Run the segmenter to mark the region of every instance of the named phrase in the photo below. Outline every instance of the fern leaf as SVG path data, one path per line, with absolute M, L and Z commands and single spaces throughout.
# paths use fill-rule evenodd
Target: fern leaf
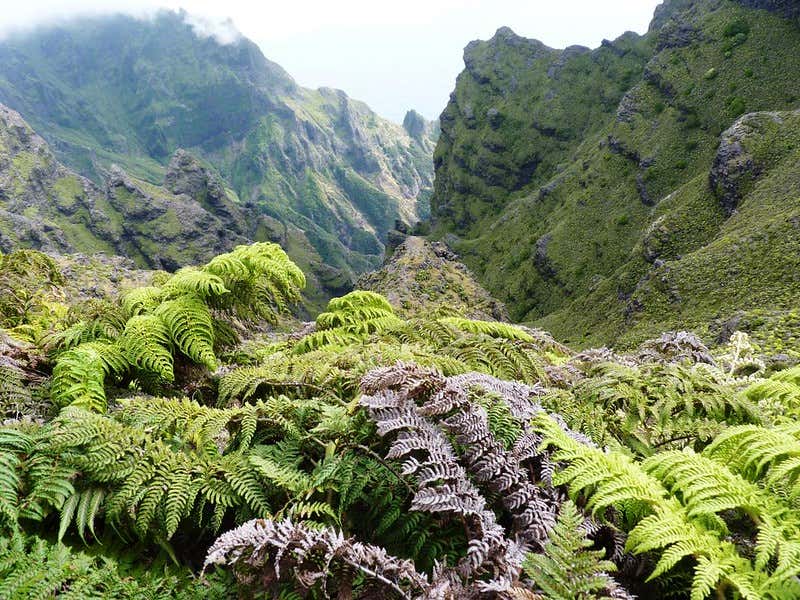
M 161 319 L 168 328 L 172 342 L 187 356 L 195 362 L 203 365 L 212 371 L 216 369 L 216 359 L 213 348 L 214 342 L 214 330 L 212 317 L 208 308 L 196 297 L 185 295 L 175 299 L 162 303 L 155 312 L 155 316 Z
M 138 315 L 129 320 L 121 337 L 119 343 L 128 360 L 139 368 L 153 372 L 165 380 L 170 381 L 174 380 L 173 369 L 173 359 L 170 351 L 171 339 L 168 328 L 161 318 L 155 315 Z

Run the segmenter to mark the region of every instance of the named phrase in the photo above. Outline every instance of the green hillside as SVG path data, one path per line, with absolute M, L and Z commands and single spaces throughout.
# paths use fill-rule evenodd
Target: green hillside
M 748 182 L 733 200 L 724 183 L 709 183 L 715 159 L 724 160 L 723 135 L 742 115 L 759 111 L 788 111 L 800 105 L 800 27 L 776 4 L 767 10 L 728 0 L 704 0 L 695 2 L 669 1 L 660 6 L 649 32 L 639 40 L 630 33 L 591 52 L 547 51 L 533 69 L 514 68 L 532 52 L 543 53 L 541 44 L 500 31 L 491 41 L 471 44 L 465 52 L 467 68 L 459 78 L 455 95 L 442 118 L 442 135 L 436 153 L 436 192 L 432 201 L 436 231 L 461 253 L 489 290 L 505 301 L 513 317 L 550 327 L 560 338 L 580 344 L 636 341 L 648 333 L 681 323 L 708 332 L 743 309 L 785 310 L 792 300 L 798 230 L 778 224 L 792 221 L 798 204 L 796 172 L 791 169 L 794 116 L 786 114 L 768 125 L 746 126 L 755 161 L 746 179 L 759 179 L 755 187 Z M 495 105 L 501 116 L 506 105 L 516 124 L 487 149 L 484 132 L 492 127 L 486 106 Z M 472 146 L 492 156 L 479 163 L 506 164 L 509 176 L 489 174 L 462 159 L 458 149 Z M 516 96 L 511 92 L 499 102 L 491 77 L 536 82 Z M 519 181 L 519 153 L 547 157 L 538 161 L 526 182 Z M 484 63 L 493 75 L 479 78 L 471 64 L 491 51 L 501 58 Z M 541 139 L 541 123 L 549 120 L 563 128 L 550 127 L 551 134 Z M 558 74 L 571 69 L 586 74 L 571 81 Z M 761 124 L 765 117 L 754 116 L 744 121 Z M 532 98 L 531 110 L 517 110 Z

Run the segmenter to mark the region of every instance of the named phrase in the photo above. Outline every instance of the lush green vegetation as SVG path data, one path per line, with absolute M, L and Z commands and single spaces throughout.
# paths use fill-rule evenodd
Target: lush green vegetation
M 796 308 L 797 206 L 797 119 L 800 35 L 797 21 L 753 5 L 777 5 L 729 0 L 670 1 L 663 5 L 645 37 L 624 36 L 591 52 L 553 51 L 502 30 L 491 40 L 467 47 L 467 64 L 442 120 L 442 134 L 436 152 L 436 190 L 432 202 L 435 234 L 450 242 L 490 292 L 506 302 L 513 318 L 545 328 L 561 340 L 582 346 L 610 343 L 629 347 L 670 328 L 694 328 L 710 340 L 723 333 L 730 321 L 746 324 L 758 319 L 751 311 L 767 312 L 778 323 Z M 769 334 L 751 328 L 764 344 Z M 730 149 L 741 143 L 741 155 Z
M 798 481 L 800 377 L 799 368 L 770 369 L 745 334 L 735 333 L 730 344 L 710 351 L 692 333 L 667 333 L 622 356 L 604 348 L 576 354 L 541 331 L 499 322 L 472 320 L 446 309 L 404 317 L 379 293 L 357 291 L 331 301 L 314 323 L 298 324 L 289 317 L 304 284 L 303 274 L 274 243 L 238 247 L 202 266 L 156 276 L 151 285 L 129 289 L 116 299 L 88 303 L 65 293 L 63 276 L 50 258 L 27 249 L 0 257 L 0 285 L 27 301 L 3 303 L 0 320 L 0 518 L 0 597 L 210 598 L 328 596 L 448 597 L 613 598 L 790 598 L 800 593 Z

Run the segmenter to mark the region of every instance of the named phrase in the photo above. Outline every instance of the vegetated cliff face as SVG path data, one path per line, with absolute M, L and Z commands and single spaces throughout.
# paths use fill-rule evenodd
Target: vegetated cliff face
M 102 187 L 68 169 L 58 162 L 46 142 L 31 129 L 18 113 L 0 105 L 0 250 L 9 251 L 18 247 L 31 247 L 52 252 L 80 252 L 99 251 L 130 256 L 142 267 L 173 270 L 184 264 L 201 261 L 246 240 L 243 233 L 189 195 L 149 184 L 131 177 L 117 167 L 112 167 Z M 229 203 L 228 199 L 219 199 L 220 203 Z
M 441 120 L 442 132 L 435 156 L 437 180 L 432 205 L 436 236 L 445 236 L 488 289 L 506 303 L 513 318 L 534 321 L 573 343 L 631 343 L 655 332 L 683 325 L 711 334 L 740 312 L 758 310 L 789 311 L 800 288 L 795 274 L 799 230 L 793 226 L 798 203 L 797 177 L 784 161 L 792 161 L 794 147 L 781 142 L 794 136 L 796 120 L 791 111 L 800 105 L 800 28 L 779 3 L 717 0 L 673 1 L 662 4 L 648 33 L 642 39 L 629 34 L 594 51 L 552 51 L 501 29 L 492 41 L 473 43 L 466 49 L 464 70 Z M 504 110 L 512 115 L 513 127 L 493 126 Z M 770 155 L 760 161 L 747 151 L 748 144 Z M 784 111 L 774 118 L 761 115 L 739 119 L 747 113 Z M 543 136 L 541 122 L 553 121 L 547 131 L 566 133 Z M 772 188 L 769 196 L 760 191 L 757 181 Z M 591 85 L 612 91 L 588 93 Z M 570 81 L 559 73 L 575 72 Z
M 264 237 L 290 234 L 296 240 L 291 251 L 298 262 L 326 270 L 334 286 L 352 279 L 356 273 L 380 264 L 384 235 L 397 217 L 412 223 L 425 211 L 432 182 L 433 130 L 427 122 L 410 130 L 380 118 L 366 106 L 333 89 L 308 90 L 298 86 L 282 68 L 266 59 L 254 43 L 234 33 L 223 43 L 195 32 L 184 13 L 163 12 L 151 20 L 139 20 L 122 16 L 80 20 L 11 37 L 0 43 L 0 101 L 19 112 L 48 143 L 59 161 L 100 185 L 111 164 L 118 164 L 132 177 L 160 186 L 173 153 L 183 147 L 220 175 L 234 203 L 239 202 L 246 225 Z M 262 215 L 270 218 L 270 228 L 257 224 Z
M 308 272 L 307 307 L 312 312 L 322 304 L 328 294 L 349 289 L 349 282 L 338 270 L 328 267 L 298 228 L 285 225 L 266 215 L 248 214 L 218 175 L 186 150 L 178 149 L 167 164 L 163 184 L 158 186 L 132 176 L 116 165 L 112 165 L 99 185 L 67 168 L 57 160 L 49 145 L 14 111 L 0 104 L 0 251 L 8 252 L 18 248 L 33 248 L 56 254 L 77 253 L 128 256 L 138 268 L 174 271 L 184 265 L 203 263 L 239 244 L 270 240 L 297 251 L 306 261 L 303 265 Z

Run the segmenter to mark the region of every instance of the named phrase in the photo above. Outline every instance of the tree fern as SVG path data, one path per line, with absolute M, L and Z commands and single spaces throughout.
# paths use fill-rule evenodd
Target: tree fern
M 474 333 L 487 335 L 493 337 L 522 341 L 532 343 L 534 342 L 534 338 L 522 329 L 508 323 L 474 320 L 456 317 L 446 317 L 439 320 L 440 322 L 460 330 Z
M 209 272 L 193 267 L 185 267 L 174 274 L 162 287 L 163 292 L 167 298 L 185 295 L 193 295 L 205 300 L 230 293 L 220 277 Z

